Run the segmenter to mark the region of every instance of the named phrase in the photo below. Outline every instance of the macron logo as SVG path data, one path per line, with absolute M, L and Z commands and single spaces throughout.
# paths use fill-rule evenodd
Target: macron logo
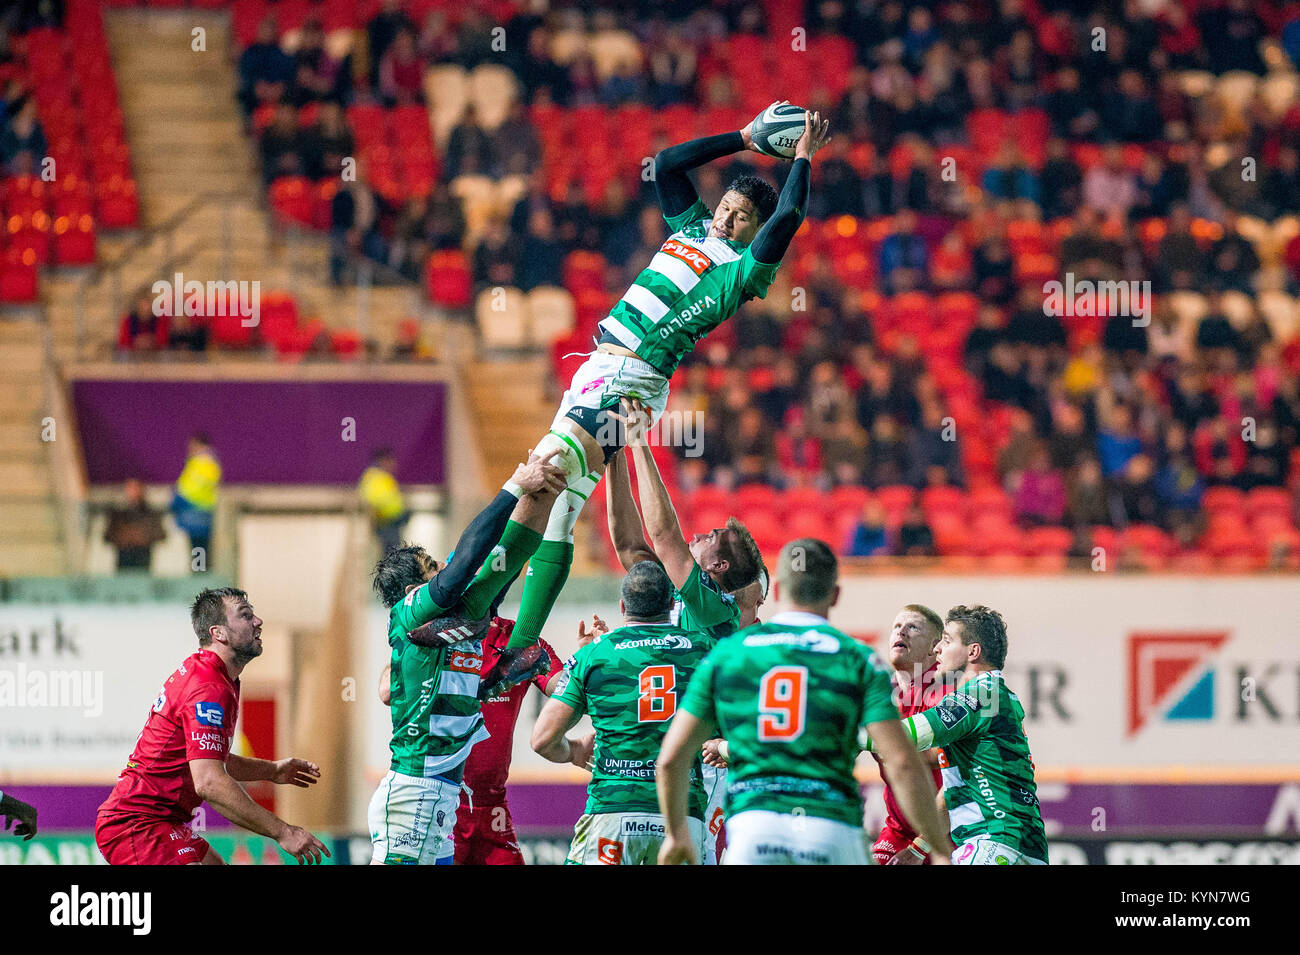
M 125 892 L 81 892 L 75 883 L 68 892 L 58 892 L 51 896 L 50 924 L 54 926 L 130 926 L 136 936 L 151 934 L 151 893 L 147 891 Z

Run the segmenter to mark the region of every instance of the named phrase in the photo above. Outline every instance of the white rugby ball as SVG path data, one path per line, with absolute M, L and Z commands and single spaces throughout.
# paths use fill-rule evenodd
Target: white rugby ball
M 802 107 L 784 103 L 768 107 L 754 119 L 751 129 L 752 141 L 759 151 L 775 158 L 792 159 L 795 154 L 795 147 L 804 130 L 806 110 Z

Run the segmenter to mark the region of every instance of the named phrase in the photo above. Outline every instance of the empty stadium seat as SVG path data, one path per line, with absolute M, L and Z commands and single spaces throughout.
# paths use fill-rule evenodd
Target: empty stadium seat
M 475 317 L 483 345 L 489 348 L 521 348 L 528 343 L 528 316 L 525 297 L 519 289 L 511 287 L 484 289 L 478 296 L 475 303 Z
M 553 342 L 571 335 L 575 326 L 575 308 L 573 296 L 567 290 L 553 286 L 541 286 L 527 293 L 530 343 L 539 346 L 548 346 Z

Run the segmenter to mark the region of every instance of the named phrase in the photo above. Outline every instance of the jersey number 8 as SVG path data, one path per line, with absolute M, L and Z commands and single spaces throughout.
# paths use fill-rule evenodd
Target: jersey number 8
M 792 742 L 803 733 L 805 720 L 807 672 L 807 667 L 777 666 L 766 672 L 759 682 L 759 714 L 757 724 L 757 740 L 765 742 Z
M 675 679 L 675 669 L 673 665 L 653 665 L 643 669 L 639 676 L 638 722 L 657 722 L 670 720 L 675 714 L 676 704 Z

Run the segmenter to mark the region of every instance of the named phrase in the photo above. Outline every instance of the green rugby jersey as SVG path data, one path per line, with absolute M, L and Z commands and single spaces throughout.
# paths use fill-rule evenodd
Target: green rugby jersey
M 941 771 L 952 836 L 956 845 L 982 835 L 1046 863 L 1048 848 L 1035 785 L 1033 763 L 1023 726 L 1024 710 L 1017 696 L 1008 689 L 999 670 L 984 672 L 960 685 L 937 705 L 903 721 L 919 749 L 942 746 Z
M 562 675 L 554 698 L 591 717 L 596 733 L 593 773 L 585 813 L 659 812 L 655 766 L 666 730 L 692 677 L 716 642 L 706 634 L 666 624 L 632 624 L 613 630 L 597 642 L 581 647 L 574 656 L 571 670 Z M 691 772 L 689 815 L 702 821 L 706 800 L 697 753 Z
M 391 771 L 417 777 L 436 776 L 454 769 L 466 759 L 473 744 L 488 737 L 480 710 L 478 695 L 481 663 L 481 640 L 472 640 L 441 648 L 425 648 L 410 642 L 405 635 L 433 619 L 449 612 L 432 601 L 427 583 L 414 590 L 390 611 L 388 639 L 391 647 L 390 697 L 393 726 Z
M 765 298 L 780 264 L 759 263 L 746 245 L 708 235 L 713 213 L 698 199 L 686 212 L 665 219 L 674 231 L 599 327 L 669 378 L 684 356 L 694 348 L 696 342 L 733 315 L 747 297 Z
M 722 592 L 716 581 L 696 564 L 684 584 L 675 594 L 674 613 L 676 625 L 687 631 L 704 631 L 716 640 L 734 633 L 738 629 L 740 610 L 735 598 L 730 594 Z
M 879 720 L 898 719 L 890 675 L 872 651 L 810 612 L 787 612 L 743 630 L 718 644 L 693 679 L 681 707 L 697 717 L 717 725 L 729 748 L 726 800 L 728 817 L 751 809 L 825 818 L 859 827 L 862 823 L 862 797 L 853 773 L 860 726 Z

